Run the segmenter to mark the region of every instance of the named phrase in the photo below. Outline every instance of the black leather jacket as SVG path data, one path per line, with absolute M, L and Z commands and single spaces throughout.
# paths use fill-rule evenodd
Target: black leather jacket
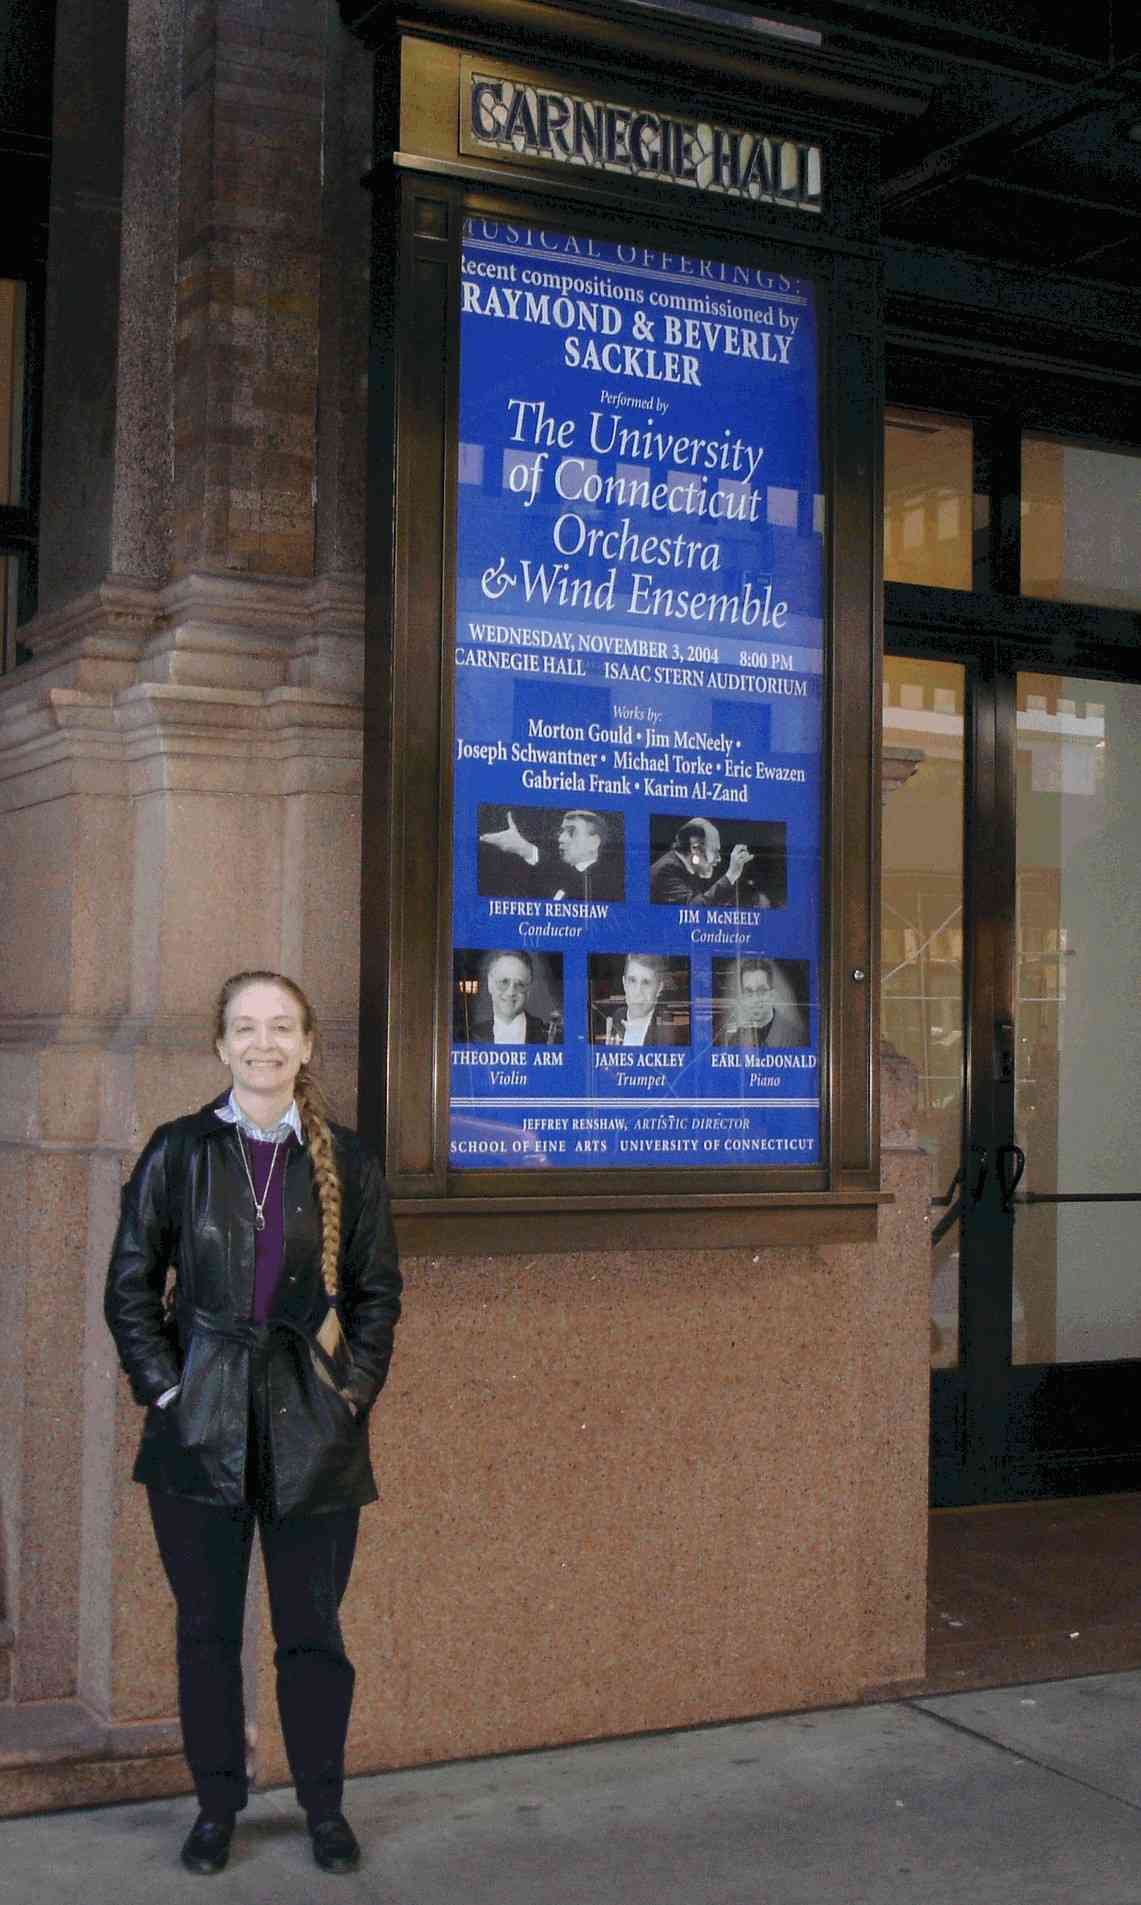
M 177 1382 L 180 1393 L 162 1410 L 149 1406 L 133 1479 L 191 1499 L 233 1506 L 245 1500 L 252 1346 L 265 1344 L 265 1426 L 275 1515 L 286 1516 L 361 1505 L 376 1498 L 365 1419 L 387 1375 L 402 1286 L 387 1193 L 379 1163 L 353 1132 L 333 1124 L 335 1157 L 344 1190 L 337 1312 L 344 1330 L 338 1345 L 320 1273 L 321 1218 L 308 1154 L 291 1142 L 283 1179 L 285 1257 L 273 1315 L 267 1325 L 253 1325 L 254 1240 L 249 1191 L 232 1127 L 214 1115 L 226 1096 L 155 1131 L 124 1189 L 121 1216 L 108 1271 L 104 1312 L 137 1402 L 149 1405 Z M 175 1317 L 164 1319 L 163 1293 L 168 1265 L 177 1275 Z

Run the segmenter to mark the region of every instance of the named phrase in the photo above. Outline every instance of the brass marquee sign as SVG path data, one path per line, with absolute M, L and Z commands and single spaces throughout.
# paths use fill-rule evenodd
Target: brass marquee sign
M 811 214 L 822 211 L 823 167 L 821 147 L 806 142 L 701 120 L 686 120 L 662 111 L 583 96 L 528 79 L 488 70 L 486 65 L 464 58 L 459 131 L 460 150 L 467 155 L 551 162 L 559 165 L 654 181 L 757 204 L 781 205 Z

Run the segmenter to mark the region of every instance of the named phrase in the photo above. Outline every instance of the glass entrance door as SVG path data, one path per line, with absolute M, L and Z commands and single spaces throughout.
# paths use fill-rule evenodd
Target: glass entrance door
M 921 1142 L 931 1158 L 933 1493 L 938 1504 L 1077 1493 L 1141 1485 L 1141 1419 L 1135 1403 L 1141 1364 L 1141 880 L 1141 684 L 1025 671 L 1007 667 L 996 643 L 953 661 L 899 656 L 885 666 L 883 1036 L 917 1066 Z

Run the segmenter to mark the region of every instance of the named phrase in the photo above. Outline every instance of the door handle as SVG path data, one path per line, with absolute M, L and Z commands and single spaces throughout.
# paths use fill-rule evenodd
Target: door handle
M 932 1205 L 936 1207 L 948 1207 L 955 1201 L 955 1190 L 963 1183 L 964 1175 L 964 1167 L 960 1166 L 952 1180 L 945 1195 L 941 1197 L 935 1197 L 930 1200 Z
M 1014 1195 L 1026 1168 L 1026 1154 L 1017 1144 L 1011 1143 L 1000 1147 L 996 1156 L 1003 1212 L 1008 1214 L 1012 1212 Z
M 956 1197 L 956 1192 L 964 1181 L 965 1167 L 961 1165 L 952 1180 L 945 1197 L 930 1200 L 934 1206 L 948 1206 L 946 1213 L 933 1228 L 931 1234 L 931 1244 L 933 1249 L 960 1218 L 963 1204 L 962 1192 Z
M 946 1213 L 932 1229 L 931 1242 L 933 1247 L 938 1244 L 963 1214 L 966 1191 L 967 1166 L 965 1162 L 956 1173 L 944 1197 L 930 1200 L 935 1207 L 948 1206 Z M 977 1205 L 982 1198 L 988 1178 L 988 1152 L 983 1146 L 971 1145 L 971 1154 L 978 1162 L 978 1173 L 970 1193 L 971 1203 Z
M 1014 1021 L 1010 1019 L 999 1019 L 995 1024 L 994 1079 L 1000 1083 L 1013 1083 L 1015 1079 L 1015 1028 Z

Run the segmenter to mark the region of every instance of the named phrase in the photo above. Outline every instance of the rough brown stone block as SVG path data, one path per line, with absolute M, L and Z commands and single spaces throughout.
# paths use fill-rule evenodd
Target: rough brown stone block
M 408 1262 L 409 1298 L 392 1378 L 371 1425 L 382 1503 L 362 1516 L 361 1547 L 343 1618 L 360 1672 L 349 1758 L 355 1770 L 854 1700 L 866 1684 L 868 1665 L 921 1658 L 923 1629 L 925 1287 L 904 1252 L 912 1240 L 887 1212 L 879 1246 Z M 275 1720 L 261 1703 L 261 1759 L 266 1778 L 284 1777 Z M 870 1419 L 891 1461 L 863 1469 Z M 868 1493 L 886 1473 L 871 1534 L 861 1525 Z M 885 1405 L 883 1360 L 890 1357 L 892 1396 Z
M 316 466 L 317 370 L 320 315 L 321 192 L 325 43 L 323 15 L 310 9 L 281 32 L 278 9 L 221 7 L 197 10 L 189 31 L 183 121 L 183 204 L 194 198 L 182 221 L 176 412 L 176 570 L 201 565 L 263 569 L 267 573 L 311 575 L 314 557 L 313 489 Z M 296 419 L 303 429 L 283 442 L 279 427 L 283 418 Z M 270 446 L 279 454 L 259 460 L 257 450 Z M 225 452 L 233 446 L 243 454 L 230 465 Z

